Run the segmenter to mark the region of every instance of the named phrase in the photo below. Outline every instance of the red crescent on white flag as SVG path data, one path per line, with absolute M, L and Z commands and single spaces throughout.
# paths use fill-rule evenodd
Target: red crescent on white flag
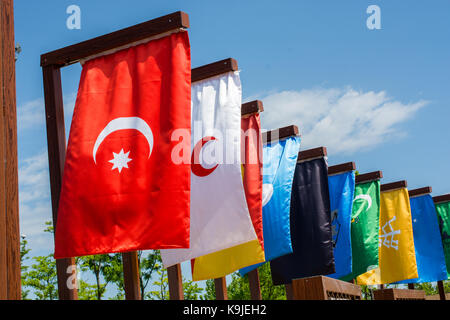
M 218 140 L 214 137 L 210 136 L 209 137 L 205 137 L 198 141 L 193 150 L 191 158 L 191 169 L 193 174 L 200 177 L 204 177 L 209 175 L 217 168 L 218 164 L 211 168 L 207 169 L 202 166 L 199 158 L 201 150 L 206 143 L 213 140 Z

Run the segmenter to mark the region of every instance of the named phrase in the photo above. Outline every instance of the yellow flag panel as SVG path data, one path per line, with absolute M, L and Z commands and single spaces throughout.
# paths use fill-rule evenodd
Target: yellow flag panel
M 212 279 L 223 277 L 241 268 L 251 265 L 263 262 L 265 261 L 265 255 L 260 243 L 257 239 L 231 248 L 196 258 L 194 262 L 192 277 L 193 281 Z
M 380 218 L 379 241 L 379 267 L 360 275 L 357 279 L 358 284 L 366 285 L 385 284 L 392 283 L 403 280 L 417 278 L 418 276 L 414 244 L 409 196 L 406 188 L 403 188 L 395 190 L 382 192 L 380 200 Z

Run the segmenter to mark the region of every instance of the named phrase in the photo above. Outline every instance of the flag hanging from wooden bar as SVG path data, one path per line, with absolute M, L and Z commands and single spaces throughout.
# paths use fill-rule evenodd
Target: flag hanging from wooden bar
M 442 203 L 438 203 L 435 205 L 438 217 L 439 226 L 440 230 L 442 243 L 444 251 L 445 258 L 447 271 L 447 278 L 450 279 L 450 202 L 444 202 Z
M 366 272 L 378 267 L 379 235 L 380 192 L 380 180 L 375 180 L 356 184 L 352 210 L 351 225 L 352 262 L 352 272 L 345 276 L 341 277 L 341 280 L 349 281 Z
M 270 261 L 273 285 L 289 284 L 293 279 L 321 275 L 327 275 L 335 272 L 335 263 L 333 253 L 331 218 L 327 164 L 325 158 L 321 158 L 297 163 L 293 182 L 290 215 L 290 224 L 293 252 Z
M 352 210 L 353 197 L 355 189 L 355 171 L 349 171 L 338 174 L 332 175 L 328 177 L 330 197 L 331 221 L 333 243 L 336 272 L 327 276 L 334 278 L 339 278 L 352 272 L 352 257 L 351 234 L 350 230 Z
M 192 121 L 191 190 L 190 249 L 169 249 L 161 250 L 162 261 L 165 268 L 175 264 L 255 240 L 257 236 L 251 220 L 246 201 L 242 178 L 240 153 L 241 147 L 241 85 L 239 72 L 229 72 L 224 74 L 193 83 L 192 88 Z
M 189 231 L 190 167 L 188 163 L 177 164 L 172 161 L 171 152 L 178 142 L 172 141 L 171 136 L 176 129 L 190 129 L 190 89 L 191 83 L 190 46 L 187 32 L 183 31 L 152 41 L 88 60 L 84 63 L 68 143 L 55 235 L 55 258 L 59 258 L 136 250 L 168 248 L 185 248 L 189 246 Z M 190 139 L 189 133 L 185 138 Z
M 418 278 L 418 274 L 415 253 L 410 205 L 408 191 L 405 187 L 404 188 L 381 192 L 380 201 L 380 218 L 379 241 L 379 267 L 369 271 L 357 277 L 358 284 L 366 285 L 387 284 L 397 282 L 402 280 Z
M 212 279 L 223 277 L 241 268 L 251 265 L 264 262 L 263 237 L 262 208 L 262 144 L 260 122 L 260 118 L 259 114 L 252 114 L 252 115 L 242 118 L 241 123 L 242 134 L 241 139 L 242 148 L 241 150 L 244 188 L 247 203 L 253 226 L 258 237 L 258 239 L 227 249 L 196 258 L 191 261 L 192 267 L 192 277 L 193 281 Z
M 410 198 L 415 252 L 418 272 L 418 278 L 408 280 L 404 280 L 396 283 L 417 283 L 441 281 L 447 279 L 447 273 L 444 253 L 439 230 L 439 226 L 434 203 L 430 194 L 427 194 Z
M 264 243 L 265 261 L 269 261 L 273 259 L 292 252 L 291 236 L 290 229 L 290 203 L 291 199 L 292 183 L 300 145 L 300 137 L 289 137 L 280 141 L 270 143 L 264 146 L 263 151 L 263 231 Z M 240 274 L 244 275 L 260 266 L 262 263 L 240 269 Z

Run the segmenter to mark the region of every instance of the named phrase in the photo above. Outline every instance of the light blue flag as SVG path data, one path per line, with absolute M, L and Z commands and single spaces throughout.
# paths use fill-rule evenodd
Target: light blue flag
M 435 206 L 430 194 L 410 198 L 410 203 L 412 219 L 414 243 L 417 267 L 419 278 L 404 280 L 396 283 L 417 283 L 438 281 L 447 279 L 446 264 L 439 228 Z
M 286 254 L 292 253 L 292 248 L 290 230 L 290 203 L 293 179 L 299 151 L 300 143 L 300 137 L 289 137 L 289 138 L 263 146 L 263 208 L 262 212 L 263 222 L 263 231 L 265 258 L 266 262 Z M 261 263 L 240 269 L 240 273 L 242 276 L 265 263 Z
M 352 256 L 351 235 L 351 231 L 350 227 L 351 223 L 351 217 L 353 200 L 355 189 L 355 175 L 354 171 L 350 171 L 339 174 L 328 176 L 329 186 L 332 229 L 332 237 L 334 250 L 335 266 L 336 273 L 326 276 L 333 278 L 338 278 L 350 274 L 352 271 Z

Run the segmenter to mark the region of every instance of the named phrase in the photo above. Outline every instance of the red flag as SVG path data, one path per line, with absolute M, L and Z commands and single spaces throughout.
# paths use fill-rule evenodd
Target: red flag
M 260 132 L 260 114 L 254 114 L 241 119 L 241 128 L 244 134 L 242 137 L 241 145 L 243 149 L 241 156 L 246 158 L 243 161 L 243 181 L 246 198 L 249 211 L 255 231 L 262 248 L 264 248 L 263 243 L 262 203 L 262 187 L 263 183 L 262 172 L 262 147 L 263 149 L 262 138 Z
M 172 132 L 179 128 L 186 129 L 185 143 L 190 151 L 190 105 L 191 81 L 190 48 L 187 32 L 178 32 L 165 37 L 87 61 L 83 67 L 76 104 L 73 116 L 63 176 L 55 238 L 55 258 L 150 249 L 175 248 L 189 248 L 190 164 L 175 164 L 171 158 L 172 150 L 180 141 L 171 141 Z

